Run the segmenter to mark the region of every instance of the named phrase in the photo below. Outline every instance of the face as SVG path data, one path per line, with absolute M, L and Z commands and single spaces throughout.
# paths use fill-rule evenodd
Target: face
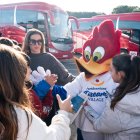
M 35 35 L 31 35 L 29 42 L 29 46 L 30 46 L 31 53 L 36 54 L 40 53 L 42 45 L 42 41 L 43 43 L 41 36 L 38 34 L 33 34 Z
M 30 67 L 28 65 L 27 70 L 25 81 L 29 81 L 30 80 L 30 76 L 31 72 L 32 72 Z
M 117 83 L 121 83 L 122 79 L 123 81 L 124 76 L 124 72 L 120 71 L 117 71 L 111 62 L 110 69 L 111 75 L 114 82 Z

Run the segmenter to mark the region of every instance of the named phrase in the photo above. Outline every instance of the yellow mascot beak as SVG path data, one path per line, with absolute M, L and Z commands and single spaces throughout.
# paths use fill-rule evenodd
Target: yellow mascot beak
M 81 56 L 80 58 L 74 57 L 77 62 L 78 63 L 85 69 L 89 72 L 94 75 L 98 75 L 108 71 L 110 70 L 110 66 L 112 59 L 113 58 L 108 59 L 102 63 L 100 64 L 93 61 L 91 57 L 90 61 L 86 62 L 85 62 L 83 58 Z

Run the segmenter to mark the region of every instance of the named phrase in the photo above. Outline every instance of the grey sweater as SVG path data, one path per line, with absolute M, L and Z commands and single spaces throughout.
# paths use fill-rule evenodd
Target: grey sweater
M 57 74 L 58 76 L 58 80 L 56 84 L 61 85 L 65 85 L 67 83 L 72 81 L 75 77 L 71 74 L 68 71 L 64 66 L 56 57 L 49 53 L 42 53 L 38 54 L 31 54 L 29 55 L 31 59 L 31 64 L 30 66 L 32 70 L 36 70 L 38 66 L 42 66 L 45 70 L 49 69 L 50 70 L 52 74 Z

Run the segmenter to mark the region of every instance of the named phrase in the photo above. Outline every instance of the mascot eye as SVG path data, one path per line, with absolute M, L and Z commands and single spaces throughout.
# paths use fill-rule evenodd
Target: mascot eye
M 91 50 L 90 46 L 87 46 L 84 51 L 84 57 L 86 61 L 89 61 L 91 56 Z
M 100 46 L 96 48 L 93 53 L 93 61 L 97 62 L 98 61 L 102 59 L 105 53 L 105 51 L 103 47 Z

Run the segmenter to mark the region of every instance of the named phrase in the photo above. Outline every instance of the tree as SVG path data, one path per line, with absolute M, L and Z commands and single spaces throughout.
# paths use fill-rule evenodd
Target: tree
M 69 16 L 73 16 L 79 18 L 89 18 L 93 16 L 99 15 L 103 15 L 104 13 L 88 12 L 72 12 L 68 11 Z
M 138 7 L 137 7 L 132 11 L 135 12 L 140 12 L 140 8 Z
M 137 6 L 130 6 L 124 5 L 126 6 L 119 6 L 113 9 L 113 10 L 112 14 L 123 13 L 127 13 L 134 12 L 136 9 L 137 11 L 140 10 L 140 8 Z

